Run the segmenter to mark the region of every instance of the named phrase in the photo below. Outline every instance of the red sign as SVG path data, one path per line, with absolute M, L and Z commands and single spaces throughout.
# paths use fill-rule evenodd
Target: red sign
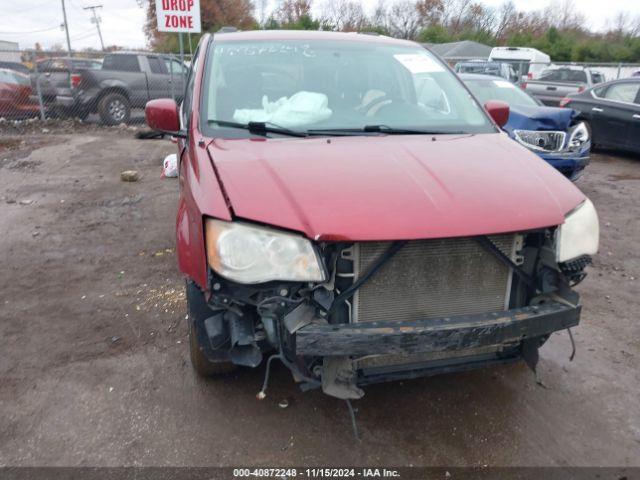
M 157 26 L 158 31 L 167 32 L 201 33 L 200 7 L 199 0 L 156 0 Z

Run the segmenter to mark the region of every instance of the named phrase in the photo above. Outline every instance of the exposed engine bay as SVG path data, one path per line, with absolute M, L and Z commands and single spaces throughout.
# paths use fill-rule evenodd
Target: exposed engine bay
M 591 257 L 584 256 L 570 262 L 558 263 L 554 246 L 555 228 L 477 237 L 385 242 L 329 242 L 313 244 L 326 270 L 323 282 L 269 282 L 251 285 L 232 282 L 209 268 L 209 294 L 204 296 L 209 312 L 192 319 L 203 353 L 212 362 L 230 362 L 238 366 L 257 367 L 269 355 L 267 372 L 272 361 L 278 360 L 285 364 L 303 389 L 320 388 L 327 394 L 342 399 L 356 399 L 365 395 L 361 387 L 368 384 L 462 370 L 523 359 L 535 371 L 539 348 L 552 332 L 578 325 L 580 311 L 579 296 L 570 289 L 583 279 Z

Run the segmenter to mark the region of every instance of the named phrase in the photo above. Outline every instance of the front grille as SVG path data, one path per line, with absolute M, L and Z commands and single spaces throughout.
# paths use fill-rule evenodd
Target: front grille
M 471 238 L 455 238 L 451 239 L 423 240 L 409 242 L 355 293 L 352 313 L 352 322 L 397 321 L 410 321 L 428 318 L 499 311 L 508 308 L 510 284 L 510 269 L 489 253 Z M 355 245 L 354 254 L 354 267 L 356 279 L 366 271 L 372 263 L 389 248 L 391 242 L 362 242 Z M 516 234 L 490 236 L 491 241 L 504 253 L 515 261 Z

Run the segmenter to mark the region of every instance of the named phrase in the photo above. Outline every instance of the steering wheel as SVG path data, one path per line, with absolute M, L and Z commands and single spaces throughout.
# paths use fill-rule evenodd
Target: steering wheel
M 381 108 L 394 102 L 388 93 L 384 93 L 378 96 L 366 104 L 361 107 L 367 117 L 371 117 L 376 115 Z

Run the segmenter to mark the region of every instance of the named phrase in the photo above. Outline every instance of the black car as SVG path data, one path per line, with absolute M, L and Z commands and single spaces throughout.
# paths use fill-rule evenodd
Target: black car
M 587 124 L 591 131 L 592 144 L 599 147 L 631 151 L 640 153 L 640 78 L 627 78 L 598 85 L 583 92 L 569 95 L 561 101 L 560 106 L 571 108 L 579 112 L 579 118 Z

